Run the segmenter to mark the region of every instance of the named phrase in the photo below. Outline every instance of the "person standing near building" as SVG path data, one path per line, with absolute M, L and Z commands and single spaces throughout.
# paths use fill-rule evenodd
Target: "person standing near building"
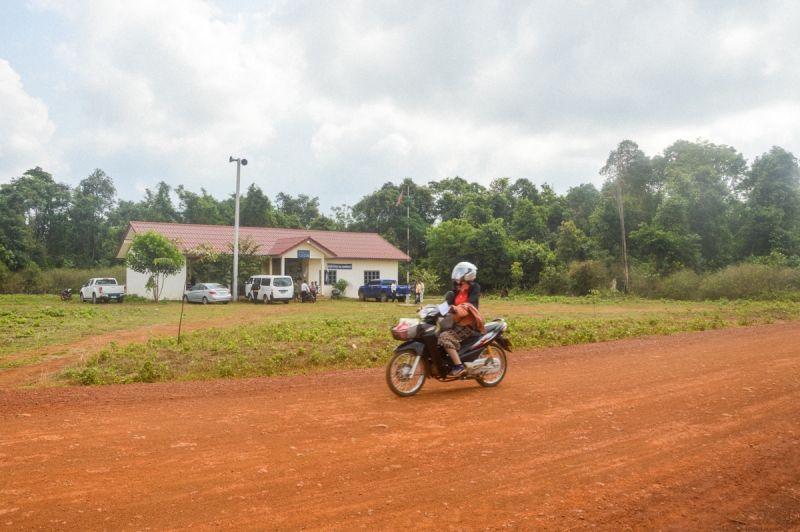
M 305 280 L 302 283 L 300 290 L 301 290 L 301 303 L 305 303 L 307 299 L 309 294 L 309 287 Z
M 396 281 L 393 280 L 391 286 L 391 299 L 393 303 L 396 299 L 396 293 L 397 285 Z

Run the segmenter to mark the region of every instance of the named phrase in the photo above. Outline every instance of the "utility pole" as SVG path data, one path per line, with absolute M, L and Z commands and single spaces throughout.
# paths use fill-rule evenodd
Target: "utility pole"
M 247 159 L 235 159 L 230 155 L 229 162 L 237 161 L 237 175 L 236 182 L 235 205 L 235 218 L 233 268 L 232 293 L 234 302 L 238 301 L 238 265 L 239 243 L 239 223 L 240 201 L 240 171 L 242 165 L 247 165 Z

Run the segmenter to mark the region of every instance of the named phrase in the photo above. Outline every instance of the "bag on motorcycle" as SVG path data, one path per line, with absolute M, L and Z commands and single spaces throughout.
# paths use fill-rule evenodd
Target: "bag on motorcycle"
M 442 331 L 452 329 L 454 325 L 454 315 L 449 313 L 446 316 L 439 318 L 439 330 Z
M 419 320 L 415 319 L 410 319 L 402 318 L 399 324 L 391 328 L 390 329 L 392 335 L 396 340 L 407 341 L 415 338 L 418 331 Z

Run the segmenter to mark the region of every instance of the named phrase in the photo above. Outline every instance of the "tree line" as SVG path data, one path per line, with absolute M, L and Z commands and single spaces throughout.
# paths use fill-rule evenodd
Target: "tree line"
M 453 264 L 464 259 L 478 265 L 481 284 L 490 290 L 535 289 L 548 293 L 584 293 L 615 278 L 620 291 L 629 288 L 628 263 L 637 276 L 663 277 L 679 271 L 712 272 L 733 264 L 748 262 L 800 266 L 800 168 L 793 154 L 777 146 L 748 163 L 733 147 L 702 141 L 677 141 L 652 158 L 644 154 L 635 143 L 626 139 L 610 152 L 606 165 L 598 171 L 606 178 L 600 188 L 586 183 L 559 194 L 548 183 L 537 185 L 525 178 L 500 177 L 487 186 L 456 177 L 420 184 L 411 179 L 386 183 L 351 206 L 334 207 L 329 215 L 320 213 L 318 197 L 280 193 L 272 200 L 254 183 L 241 196 L 240 221 L 241 226 L 295 228 L 379 233 L 399 248 L 410 252 L 414 273 L 447 279 Z M 56 180 L 38 166 L 0 187 L 0 275 L 29 268 L 92 268 L 119 264 L 113 256 L 130 220 L 233 225 L 234 196 L 218 200 L 203 189 L 198 193 L 161 182 L 138 201 L 118 200 L 112 178 L 98 169 L 73 188 Z

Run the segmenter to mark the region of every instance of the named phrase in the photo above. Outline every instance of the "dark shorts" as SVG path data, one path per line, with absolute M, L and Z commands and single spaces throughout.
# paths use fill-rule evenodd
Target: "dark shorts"
M 475 331 L 472 327 L 456 324 L 452 328 L 440 333 L 438 339 L 438 344 L 445 348 L 452 348 L 458 350 L 461 346 L 461 342 L 470 337 Z

